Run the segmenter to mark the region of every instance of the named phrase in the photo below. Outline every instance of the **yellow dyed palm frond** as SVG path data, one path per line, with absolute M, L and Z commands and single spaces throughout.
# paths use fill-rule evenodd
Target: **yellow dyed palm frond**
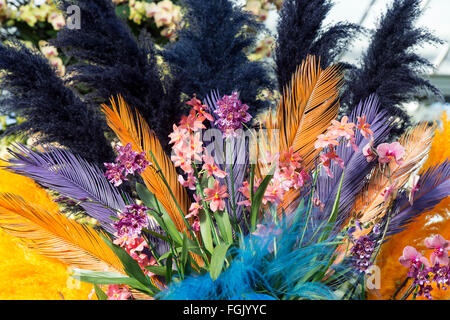
M 55 258 L 75 268 L 80 268 L 98 271 L 105 271 L 105 270 L 123 273 L 123 267 L 120 261 L 108 245 L 104 242 L 96 231 L 90 227 L 69 219 L 63 214 L 56 210 L 50 211 L 42 209 L 39 205 L 34 205 L 25 201 L 19 196 L 12 194 L 0 194 L 0 227 L 7 233 L 24 241 L 27 246 L 50 258 Z
M 150 153 L 152 153 L 161 169 L 161 173 L 158 172 L 154 165 L 148 166 L 141 175 L 148 189 L 154 194 L 171 218 L 178 230 L 182 231 L 186 229 L 183 219 L 177 205 L 177 202 L 185 216 L 188 212 L 190 202 L 186 191 L 178 180 L 178 175 L 173 164 L 164 151 L 154 132 L 150 129 L 148 125 L 141 115 L 135 110 L 134 114 L 130 107 L 126 103 L 121 96 L 118 96 L 118 106 L 114 100 L 110 98 L 111 108 L 106 105 L 102 105 L 102 110 L 106 116 L 109 127 L 115 132 L 123 145 L 132 144 L 132 150 L 139 152 L 145 152 L 146 159 L 151 163 L 155 162 Z M 165 178 L 174 195 L 175 202 L 163 180 L 160 174 L 162 174 Z
M 429 152 L 433 138 L 435 127 L 431 127 L 424 123 L 408 130 L 398 141 L 405 149 L 404 159 L 400 165 L 393 161 L 384 169 L 377 167 L 374 171 L 371 178 L 362 192 L 357 198 L 353 211 L 357 213 L 361 222 L 364 223 L 376 218 L 381 218 L 386 211 L 388 203 L 384 201 L 383 191 L 387 187 L 396 182 L 396 188 L 402 187 L 407 183 L 409 178 L 412 173 L 416 173 L 422 165 Z M 390 180 L 386 175 L 390 175 Z

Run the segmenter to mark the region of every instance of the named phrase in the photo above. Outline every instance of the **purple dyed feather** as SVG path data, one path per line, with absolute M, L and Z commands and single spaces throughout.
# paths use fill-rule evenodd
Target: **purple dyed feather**
M 58 192 L 62 195 L 80 201 L 84 199 L 88 199 L 97 203 L 87 202 L 80 203 L 80 206 L 92 217 L 98 220 L 103 228 L 113 234 L 115 230 L 112 225 L 111 216 L 117 216 L 116 210 L 124 210 L 126 204 L 120 192 L 108 182 L 103 173 L 99 168 L 92 164 L 66 150 L 52 147 L 46 147 L 44 153 L 35 151 L 23 145 L 19 144 L 15 146 L 18 151 L 7 150 L 15 157 L 7 161 L 11 164 L 7 168 L 15 173 L 31 178 L 43 186 Z
M 241 139 L 227 138 L 226 150 L 223 150 L 223 144 L 216 140 L 214 147 L 214 159 L 216 163 L 227 175 L 225 179 L 219 179 L 219 183 L 228 185 L 228 192 L 230 196 L 226 200 L 226 207 L 229 214 L 231 217 L 233 215 L 232 202 L 232 191 L 231 186 L 234 185 L 234 197 L 236 205 L 236 218 L 240 221 L 244 212 L 244 209 L 242 205 L 237 205 L 238 202 L 245 200 L 245 196 L 240 192 L 238 190 L 243 184 L 247 167 L 249 163 L 248 146 L 248 142 Z M 213 91 L 204 99 L 210 110 L 214 120 L 210 122 L 212 128 L 219 130 L 215 123 L 218 118 L 214 111 L 218 108 L 217 103 L 221 98 L 219 91 Z M 233 182 L 231 179 L 230 159 L 231 159 L 233 175 Z M 231 156 L 229 149 L 231 145 Z M 224 162 L 224 154 L 226 158 Z
M 393 210 L 394 214 L 388 227 L 387 235 L 391 236 L 402 231 L 407 228 L 407 225 L 412 222 L 423 213 L 431 210 L 443 200 L 450 195 L 450 161 L 448 158 L 446 161 L 427 170 L 419 179 L 419 191 L 414 196 L 412 206 L 410 203 L 407 194 L 404 192 L 398 196 Z
M 375 165 L 376 161 L 368 163 L 362 153 L 362 148 L 369 143 L 368 139 L 364 138 L 360 132 L 356 132 L 355 137 L 355 142 L 360 152 L 356 152 L 345 144 L 340 144 L 336 149 L 337 154 L 343 159 L 345 167 L 344 170 L 334 162 L 330 168 L 335 178 L 329 178 L 322 169 L 318 178 L 317 187 L 316 191 L 321 201 L 325 204 L 325 208 L 322 214 L 317 208 L 314 217 L 327 218 L 333 206 L 339 187 L 340 177 L 345 170 L 339 205 L 338 223 L 343 222 L 348 215 L 352 208 L 356 197 L 363 188 L 366 177 Z M 366 116 L 366 122 L 370 124 L 373 132 L 374 146 L 383 143 L 388 137 L 391 126 L 386 112 L 380 109 L 380 105 L 376 95 L 371 95 L 368 99 L 358 105 L 353 111 L 349 117 L 349 122 L 357 123 L 357 117 Z

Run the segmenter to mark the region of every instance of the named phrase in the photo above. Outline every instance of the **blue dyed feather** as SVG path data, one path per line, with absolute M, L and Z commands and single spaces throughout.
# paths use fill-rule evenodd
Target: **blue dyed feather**
M 323 243 L 300 246 L 298 242 L 302 224 L 295 222 L 291 223 L 283 223 L 273 228 L 273 232 L 260 236 L 250 235 L 240 240 L 240 246 L 229 250 L 228 254 L 232 259 L 231 264 L 214 282 L 208 274 L 200 276 L 192 276 L 180 282 L 175 282 L 166 290 L 160 293 L 158 298 L 163 299 L 192 300 L 223 300 L 256 298 L 267 299 L 335 299 L 334 287 L 326 285 L 320 280 L 315 281 L 311 280 L 311 273 L 317 272 L 317 267 L 326 267 L 331 256 L 334 252 L 335 246 Z M 299 210 L 296 215 L 304 215 L 304 210 Z M 335 266 L 336 273 L 341 271 L 339 266 Z M 268 228 L 273 227 L 268 224 Z
M 320 58 L 321 66 L 325 68 L 335 61 L 348 47 L 350 42 L 361 28 L 356 25 L 348 23 L 340 23 L 330 26 L 324 26 L 324 21 L 334 5 L 332 0 L 284 0 L 280 12 L 277 30 L 277 44 L 275 52 L 276 72 L 280 92 L 286 85 L 290 83 L 292 74 L 296 71 L 297 66 L 309 55 L 314 55 Z
M 426 58 L 420 56 L 416 49 L 428 43 L 433 44 L 442 43 L 429 30 L 417 27 L 416 22 L 422 14 L 421 7 L 421 0 L 392 0 L 385 14 L 380 17 L 377 28 L 373 34 L 367 51 L 363 53 L 361 67 L 352 69 L 347 75 L 346 87 L 341 98 L 342 106 L 347 110 L 352 110 L 358 102 L 374 93 L 378 95 L 382 109 L 387 111 L 388 115 L 396 119 L 395 125 L 390 134 L 395 136 L 403 133 L 410 123 L 410 117 L 402 105 L 427 92 L 434 95 L 441 96 L 440 91 L 422 76 L 434 67 Z
M 38 137 L 39 143 L 52 143 L 56 142 L 63 146 L 68 148 L 74 153 L 92 162 L 99 164 L 110 161 L 114 156 L 112 148 L 105 138 L 104 133 L 106 125 L 95 108 L 85 103 L 68 88 L 64 86 L 63 80 L 56 74 L 55 70 L 44 56 L 29 49 L 16 41 L 10 46 L 0 45 L 0 69 L 2 73 L 1 85 L 6 94 L 1 94 L 0 105 L 3 113 L 13 113 L 26 120 L 20 124 L 14 125 L 11 131 L 21 131 L 33 134 L 39 133 Z

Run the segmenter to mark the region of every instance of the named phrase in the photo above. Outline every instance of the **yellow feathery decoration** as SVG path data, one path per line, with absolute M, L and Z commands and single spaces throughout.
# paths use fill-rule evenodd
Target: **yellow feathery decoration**
M 161 173 L 157 172 L 155 166 L 148 166 L 141 175 L 147 187 L 156 197 L 169 215 L 179 231 L 185 230 L 186 226 L 175 202 L 177 202 L 183 212 L 183 215 L 187 215 L 190 204 L 186 191 L 178 181 L 178 175 L 173 164 L 164 151 L 154 132 L 150 128 L 139 112 L 135 111 L 135 118 L 131 109 L 122 98 L 118 96 L 118 107 L 114 99 L 110 99 L 111 104 L 111 108 L 106 105 L 102 105 L 102 110 L 106 116 L 109 127 L 114 131 L 123 145 L 131 143 L 134 151 L 141 152 L 145 152 L 146 159 L 151 163 L 155 163 L 149 151 L 152 152 L 161 169 Z M 174 201 L 162 179 L 160 173 L 164 176 L 174 195 L 176 201 Z
M 63 299 L 68 300 L 87 300 L 94 285 L 78 281 L 70 277 L 71 268 L 58 260 L 47 258 L 28 248 L 22 244 L 20 239 L 11 236 L 0 230 L 0 300 L 59 300 Z M 91 297 L 95 299 L 95 294 Z
M 58 300 L 63 298 L 76 300 L 87 299 L 90 292 L 94 286 L 69 278 L 70 266 L 55 259 L 48 258 L 27 247 L 20 238 L 12 237 L 0 229 L 0 300 L 7 299 L 45 299 Z M 31 179 L 8 171 L 0 166 L 0 193 L 8 193 L 21 194 L 27 202 L 38 204 L 42 208 L 49 211 L 58 210 L 58 205 L 52 201 L 48 194 Z M 0 161 L 1 166 L 7 165 L 5 161 Z
M 450 239 L 450 196 L 442 201 L 429 212 L 424 212 L 412 222 L 408 226 L 405 230 L 392 236 L 389 241 L 384 244 L 375 264 L 380 268 L 381 274 L 381 288 L 377 291 L 368 291 L 368 299 L 390 299 L 400 284 L 405 278 L 407 270 L 399 264 L 398 259 L 402 254 L 405 246 L 413 246 L 427 258 L 431 252 L 424 244 L 424 239 L 434 234 L 439 234 L 446 239 Z M 432 144 L 427 161 L 421 170 L 421 175 L 427 170 L 443 162 L 450 157 L 450 118 L 444 113 L 442 117 L 443 124 L 442 129 L 436 129 Z M 439 291 L 433 283 L 432 297 L 437 300 L 450 300 L 450 291 L 440 290 Z M 397 297 L 397 299 L 403 294 L 402 290 Z M 417 297 L 417 299 L 427 299 L 422 297 Z
M 119 259 L 94 229 L 88 226 L 80 224 L 75 221 L 68 218 L 63 214 L 58 211 L 48 211 L 40 208 L 38 204 L 27 203 L 25 200 L 16 195 L 10 194 L 0 194 L 0 227 L 6 232 L 11 235 L 22 239 L 29 247 L 50 258 L 55 258 L 75 268 L 82 268 L 97 271 L 112 271 L 123 273 L 123 267 Z

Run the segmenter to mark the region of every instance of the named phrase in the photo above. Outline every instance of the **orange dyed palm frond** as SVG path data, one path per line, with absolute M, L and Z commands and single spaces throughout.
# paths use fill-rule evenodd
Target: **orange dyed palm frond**
M 161 173 L 159 173 L 154 165 L 148 166 L 141 175 L 147 187 L 156 197 L 169 215 L 179 231 L 185 230 L 186 226 L 176 204 L 178 203 L 185 216 L 188 212 L 190 202 L 186 191 L 178 181 L 178 175 L 173 164 L 164 151 L 154 132 L 150 128 L 138 111 L 133 112 L 120 95 L 118 96 L 118 106 L 114 100 L 110 98 L 111 108 L 106 105 L 102 104 L 102 110 L 106 116 L 109 127 L 114 131 L 124 146 L 131 142 L 134 151 L 141 152 L 145 152 L 146 159 L 151 163 L 155 162 L 150 153 L 152 153 L 161 169 Z M 176 202 L 175 202 L 163 180 L 161 174 L 165 177 L 174 195 Z
M 302 157 L 305 169 L 310 170 L 314 164 L 314 160 L 320 151 L 315 148 L 314 144 L 318 135 L 323 134 L 330 125 L 331 120 L 336 118 L 339 107 L 338 95 L 342 84 L 343 75 L 341 69 L 336 66 L 331 66 L 324 70 L 320 66 L 320 62 L 313 56 L 308 56 L 297 69 L 293 75 L 290 85 L 286 87 L 277 108 L 275 119 L 272 119 L 271 111 L 266 121 L 268 139 L 261 144 L 262 153 L 268 151 L 272 153 L 287 151 L 291 147 Z M 280 207 L 286 208 L 298 198 L 299 190 L 294 190 L 287 193 Z M 263 162 L 257 172 L 261 175 L 262 170 L 268 169 Z M 276 137 L 275 129 L 279 129 Z M 278 143 L 273 143 L 278 137 Z
M 378 166 L 374 171 L 371 178 L 362 192 L 357 198 L 353 211 L 359 213 L 360 221 L 364 223 L 376 218 L 381 218 L 386 212 L 388 203 L 385 202 L 382 194 L 385 188 L 389 186 L 396 181 L 396 188 L 403 187 L 408 181 L 411 174 L 417 172 L 423 164 L 423 162 L 427 156 L 430 149 L 433 138 L 435 127 L 431 127 L 426 124 L 422 124 L 410 129 L 400 138 L 399 142 L 405 149 L 404 161 L 399 165 L 393 161 L 383 170 Z M 387 176 L 390 173 L 391 179 L 389 180 Z
M 80 224 L 75 221 L 68 218 L 57 210 L 51 211 L 44 210 L 39 206 L 25 201 L 17 195 L 9 194 L 0 194 L 0 227 L 6 232 L 11 235 L 19 238 L 24 241 L 27 246 L 35 250 L 41 254 L 50 258 L 55 258 L 75 268 L 80 268 L 98 271 L 105 271 L 105 270 L 124 273 L 122 264 L 118 258 L 111 249 L 101 238 L 98 232 L 86 225 Z
M 278 106 L 276 115 L 279 132 L 279 152 L 287 151 L 292 146 L 295 152 L 298 152 L 303 159 L 306 169 L 310 169 L 316 156 L 319 151 L 315 149 L 314 143 L 318 135 L 323 134 L 329 126 L 331 121 L 336 118 L 339 107 L 338 97 L 340 89 L 342 85 L 342 73 L 339 67 L 335 66 L 331 66 L 324 70 L 320 66 L 320 60 L 316 62 L 315 56 L 308 56 L 305 60 L 293 75 L 290 85 L 286 88 Z

